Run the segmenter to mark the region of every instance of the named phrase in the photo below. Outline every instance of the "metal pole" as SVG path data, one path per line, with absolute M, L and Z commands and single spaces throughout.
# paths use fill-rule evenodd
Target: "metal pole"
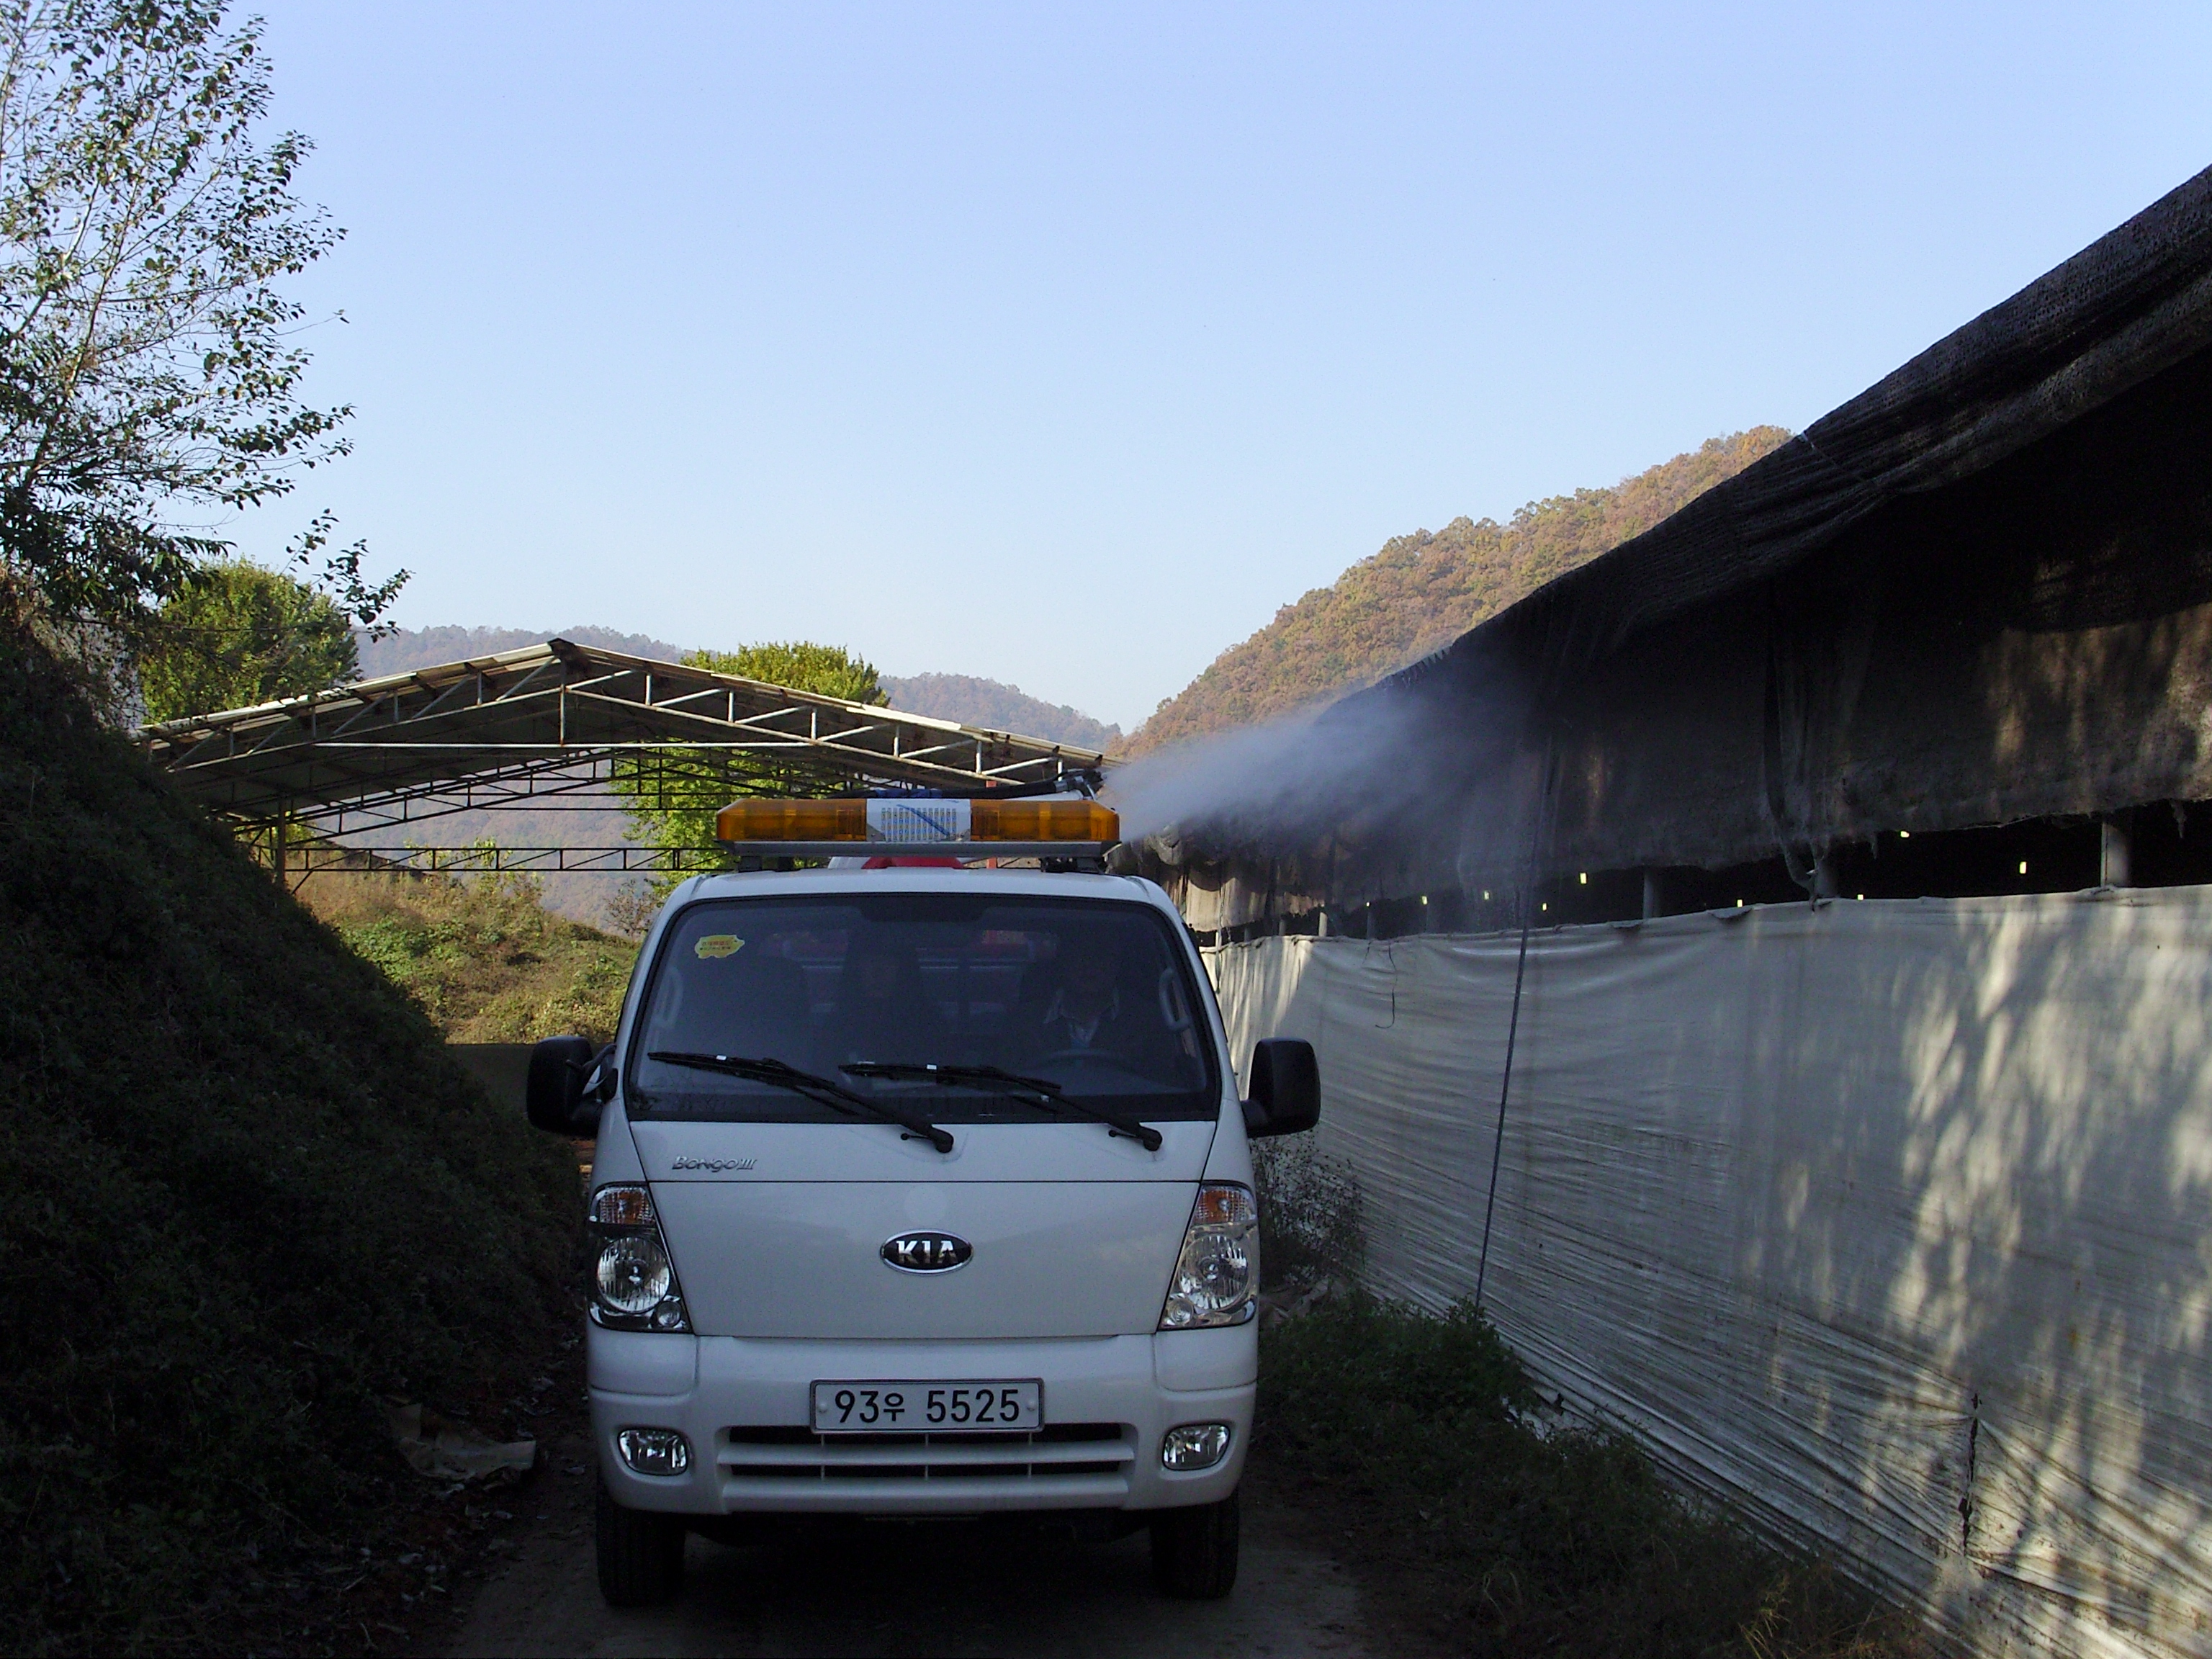
M 1815 900 L 1833 898 L 1838 896 L 1838 884 L 1835 866 L 1835 850 L 1832 848 L 1814 854 L 1813 866 L 1814 884 L 1811 896 Z
M 2130 885 L 2130 848 L 2128 827 L 2122 822 L 2108 818 L 2100 824 L 2100 885 L 2121 889 Z
M 1534 888 L 1552 792 L 1552 745 L 1547 738 L 1541 790 L 1538 799 L 1526 878 L 1521 892 L 1522 923 L 1506 1048 L 1493 1145 L 1493 1153 L 1480 1249 L 1474 1304 L 1478 1313 L 1482 1310 L 1486 1280 L 1487 1255 L 1492 1229 L 1497 1185 L 1502 1160 L 1502 1146 L 1525 976 L 1525 969 L 1534 913 Z

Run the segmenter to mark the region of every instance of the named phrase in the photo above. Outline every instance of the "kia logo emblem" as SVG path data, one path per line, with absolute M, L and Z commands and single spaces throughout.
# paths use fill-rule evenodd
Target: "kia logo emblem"
M 931 1231 L 905 1233 L 888 1240 L 881 1246 L 881 1257 L 890 1267 L 907 1272 L 928 1273 L 949 1272 L 967 1264 L 973 1254 L 972 1247 L 966 1240 L 947 1233 Z

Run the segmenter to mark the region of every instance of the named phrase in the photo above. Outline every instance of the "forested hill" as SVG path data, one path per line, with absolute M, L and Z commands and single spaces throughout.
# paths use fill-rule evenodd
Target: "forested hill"
M 1714 440 L 1614 485 L 1530 502 L 1504 524 L 1460 517 L 1438 532 L 1399 537 L 1344 573 L 1332 586 L 1309 592 L 1255 635 L 1226 650 L 1182 692 L 1164 702 L 1129 740 L 1130 753 L 1265 719 L 1368 684 L 1428 653 L 1546 582 L 1650 527 L 1788 440 L 1783 428 L 1760 427 Z
M 1119 726 L 1106 725 L 1068 706 L 1052 704 L 1024 693 L 1018 687 L 986 678 L 956 674 L 928 673 L 906 678 L 883 676 L 879 681 L 892 707 L 906 711 L 1103 752 L 1117 744 L 1122 735 Z

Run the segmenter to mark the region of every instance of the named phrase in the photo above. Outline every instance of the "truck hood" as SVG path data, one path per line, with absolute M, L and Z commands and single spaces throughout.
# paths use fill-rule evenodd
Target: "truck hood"
M 1089 1122 L 951 1125 L 957 1149 L 947 1156 L 883 1124 L 763 1124 L 649 1121 L 629 1124 L 693 1326 L 700 1334 L 767 1338 L 919 1339 L 1092 1337 L 1155 1330 L 1217 1124 L 1164 1121 L 1157 1153 Z M 884 1261 L 885 1243 L 912 1231 L 951 1233 L 973 1249 L 966 1265 L 942 1273 L 902 1271 Z

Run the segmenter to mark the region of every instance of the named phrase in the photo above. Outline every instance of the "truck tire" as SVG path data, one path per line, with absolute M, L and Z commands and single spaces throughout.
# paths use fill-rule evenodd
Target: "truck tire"
M 1237 1495 L 1233 1494 L 1218 1503 L 1164 1511 L 1151 1521 L 1151 1560 L 1155 1587 L 1163 1594 L 1180 1599 L 1219 1599 L 1230 1594 L 1237 1574 L 1240 1526 Z
M 663 1602 L 673 1597 L 682 1584 L 686 1530 L 680 1517 L 625 1509 L 613 1500 L 602 1478 L 597 1487 L 595 1522 L 598 1580 L 607 1605 L 619 1608 L 639 1607 Z

